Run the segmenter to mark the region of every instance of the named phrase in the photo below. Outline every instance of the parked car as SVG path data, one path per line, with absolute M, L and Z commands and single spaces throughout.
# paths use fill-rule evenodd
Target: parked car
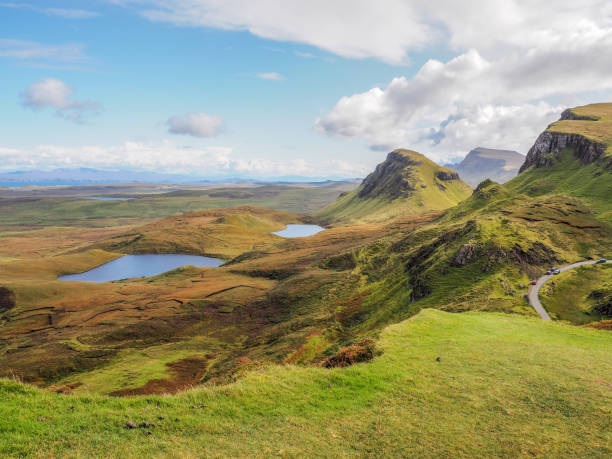
M 602 258 L 597 260 L 596 260 L 595 264 L 598 264 L 605 263 L 608 261 L 604 258 Z

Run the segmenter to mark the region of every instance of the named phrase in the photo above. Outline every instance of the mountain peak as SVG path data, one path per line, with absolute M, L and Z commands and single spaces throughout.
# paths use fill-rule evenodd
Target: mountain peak
M 377 166 L 375 170 L 365 178 L 359 188 L 341 197 L 337 201 L 320 212 L 319 216 L 328 221 L 373 221 L 405 215 L 417 215 L 428 211 L 445 209 L 459 202 L 469 196 L 471 192 L 470 187 L 460 179 L 459 175 L 453 170 L 440 166 L 416 151 L 405 149 L 396 149 L 389 153 L 384 161 Z
M 452 168 L 458 171 L 462 178 L 472 186 L 475 186 L 483 180 L 489 178 L 502 184 L 516 176 L 521 165 L 525 161 L 525 156 L 515 151 L 494 149 L 482 147 L 477 147 L 470 151 L 462 161 Z

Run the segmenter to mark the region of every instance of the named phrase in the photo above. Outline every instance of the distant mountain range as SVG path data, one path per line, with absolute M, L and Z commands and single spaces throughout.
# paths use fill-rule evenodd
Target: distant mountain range
M 525 160 L 525 156 L 515 151 L 492 149 L 478 147 L 469 152 L 467 156 L 459 163 L 446 165 L 458 172 L 461 178 L 470 185 L 474 187 L 487 178 L 499 183 L 504 183 L 515 177 L 518 173 L 519 169 Z
M 22 171 L 0 172 L 0 187 L 46 186 L 65 186 L 128 183 L 138 182 L 147 183 L 198 184 L 256 182 L 267 183 L 324 182 L 327 178 L 317 177 L 287 176 L 270 178 L 258 180 L 246 177 L 210 177 L 205 179 L 197 176 L 178 174 L 170 174 L 142 171 L 108 171 L 89 168 L 77 168 L 73 169 L 57 169 L 49 171 L 36 170 Z

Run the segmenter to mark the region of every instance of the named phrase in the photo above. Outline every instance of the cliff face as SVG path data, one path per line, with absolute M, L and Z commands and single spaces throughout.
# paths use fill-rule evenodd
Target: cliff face
M 607 146 L 606 144 L 593 141 L 579 134 L 572 134 L 548 131 L 544 131 L 537 139 L 535 143 L 528 152 L 526 159 L 518 172 L 521 173 L 531 166 L 538 168 L 543 167 L 550 167 L 559 156 L 559 152 L 565 148 L 569 147 L 574 149 L 574 155 L 584 164 L 589 164 L 599 159 L 606 150 Z

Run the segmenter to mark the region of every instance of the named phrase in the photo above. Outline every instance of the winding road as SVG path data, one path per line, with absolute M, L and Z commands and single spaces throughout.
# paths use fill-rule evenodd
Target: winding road
M 544 275 L 538 279 L 536 285 L 530 285 L 528 293 L 528 298 L 529 304 L 533 307 L 543 320 L 552 320 L 542 305 L 539 299 L 539 292 L 542 286 L 550 279 L 554 277 L 553 273 L 551 275 Z M 582 261 L 558 268 L 562 272 L 577 268 L 578 266 L 597 264 L 596 260 L 591 260 L 587 261 Z M 606 263 L 612 263 L 612 260 L 607 260 Z

